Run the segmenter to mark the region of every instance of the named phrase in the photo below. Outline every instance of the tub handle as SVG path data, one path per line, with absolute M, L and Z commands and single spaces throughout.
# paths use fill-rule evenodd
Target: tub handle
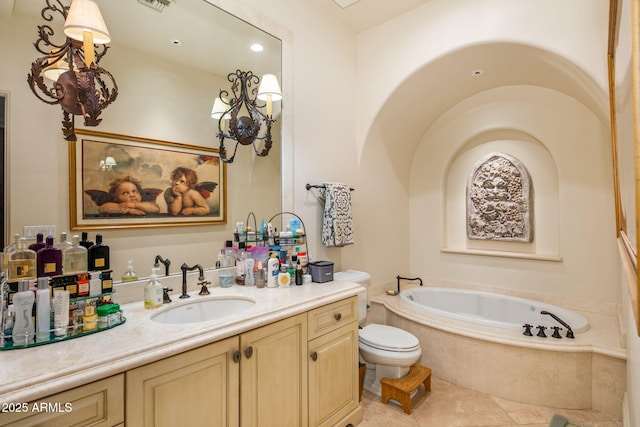
M 336 313 L 334 316 L 334 317 L 336 321 L 340 321 L 342 318 L 341 313 Z

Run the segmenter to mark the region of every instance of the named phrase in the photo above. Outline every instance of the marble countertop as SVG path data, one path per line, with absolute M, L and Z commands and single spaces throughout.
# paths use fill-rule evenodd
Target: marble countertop
M 37 347 L 0 352 L 0 404 L 11 402 L 18 403 L 27 402 L 98 380 L 177 354 L 343 299 L 356 295 L 365 290 L 360 285 L 348 282 L 333 281 L 325 283 L 315 283 L 287 288 L 263 288 L 235 286 L 228 288 L 210 287 L 211 295 L 203 297 L 197 295 L 197 291 L 190 291 L 191 298 L 183 300 L 173 296 L 173 302 L 155 310 L 145 310 L 142 301 L 120 304 L 127 322 L 114 328 L 78 338 Z M 206 298 L 215 298 L 221 296 L 237 296 L 256 300 L 256 304 L 247 310 L 220 319 L 188 324 L 164 324 L 152 321 L 151 315 L 174 306 Z

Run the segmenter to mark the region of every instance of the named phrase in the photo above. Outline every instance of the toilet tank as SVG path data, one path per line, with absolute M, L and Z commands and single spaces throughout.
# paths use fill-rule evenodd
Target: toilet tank
M 347 270 L 334 273 L 334 280 L 337 280 L 357 283 L 364 287 L 365 291 L 358 294 L 358 303 L 359 323 L 362 324 L 366 318 L 367 306 L 367 290 L 371 280 L 371 278 L 369 274 L 365 272 L 354 270 Z

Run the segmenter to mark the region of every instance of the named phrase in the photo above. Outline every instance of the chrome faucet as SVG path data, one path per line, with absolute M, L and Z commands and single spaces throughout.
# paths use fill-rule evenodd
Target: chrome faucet
M 168 259 L 163 259 L 160 255 L 156 255 L 154 265 L 154 267 L 159 267 L 159 263 L 160 263 L 164 264 L 165 268 L 165 276 L 169 276 L 169 267 L 171 263 L 172 262 Z
M 199 264 L 193 265 L 195 266 L 190 267 L 184 262 L 181 267 L 182 275 L 182 295 L 178 298 L 187 298 L 191 297 L 187 293 L 187 271 L 192 271 L 197 268 L 199 272 L 198 282 L 203 282 L 205 279 L 203 269 Z

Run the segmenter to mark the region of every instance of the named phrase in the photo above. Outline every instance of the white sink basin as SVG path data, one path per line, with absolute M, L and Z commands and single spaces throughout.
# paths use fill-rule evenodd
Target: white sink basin
M 180 304 L 162 311 L 152 316 L 154 322 L 169 324 L 180 324 L 200 322 L 222 318 L 242 312 L 250 308 L 255 305 L 255 301 L 249 298 L 237 297 L 214 297 L 212 298 L 202 299 Z

